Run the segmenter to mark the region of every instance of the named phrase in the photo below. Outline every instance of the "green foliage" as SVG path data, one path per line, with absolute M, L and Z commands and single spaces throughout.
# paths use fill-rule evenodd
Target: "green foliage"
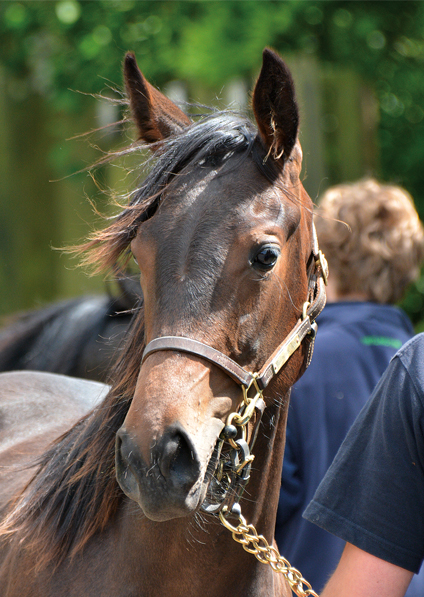
M 373 87 L 379 104 L 379 141 L 381 149 L 381 178 L 404 185 L 415 198 L 419 212 L 424 218 L 424 79 L 422 72 L 424 61 L 424 3 L 420 1 L 391 1 L 239 0 L 212 1 L 108 0 L 85 1 L 61 0 L 55 2 L 15 1 L 0 3 L 0 64 L 5 72 L 8 96 L 16 102 L 23 102 L 31 94 L 37 93 L 44 97 L 56 111 L 74 112 L 85 108 L 84 97 L 68 88 L 86 93 L 96 93 L 121 84 L 121 64 L 124 53 L 130 49 L 135 52 L 146 76 L 159 86 L 174 78 L 202 84 L 211 89 L 219 87 L 233 77 L 253 78 L 260 67 L 262 48 L 268 44 L 286 55 L 300 52 L 312 55 L 324 64 L 351 68 Z M 414 287 L 413 296 L 406 305 L 411 314 L 422 312 L 424 305 L 424 284 Z
M 405 183 L 415 196 L 422 194 L 423 182 L 420 165 L 424 154 L 424 113 L 422 103 L 424 80 L 421 71 L 424 60 L 424 3 L 411 0 L 407 2 L 355 1 L 318 1 L 236 0 L 216 1 L 100 0 L 94 1 L 62 0 L 57 2 L 22 1 L 0 2 L 0 35 L 1 61 L 7 70 L 8 90 L 18 100 L 35 91 L 54 103 L 56 109 L 76 110 L 81 107 L 81 96 L 68 90 L 70 86 L 85 93 L 96 93 L 110 85 L 120 85 L 122 57 L 127 50 L 135 51 L 146 75 L 160 86 L 174 77 L 198 82 L 211 88 L 220 86 L 233 76 L 252 78 L 259 68 L 263 46 L 271 45 L 284 54 L 300 51 L 315 55 L 323 62 L 351 67 L 373 85 L 379 101 L 381 122 L 379 134 L 382 151 L 383 176 L 398 179 Z

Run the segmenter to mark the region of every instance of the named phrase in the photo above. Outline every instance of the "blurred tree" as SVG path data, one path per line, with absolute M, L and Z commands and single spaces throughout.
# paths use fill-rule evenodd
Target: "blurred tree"
M 0 78 L 3 82 L 0 96 L 9 104 L 24 105 L 30 96 L 40 95 L 57 115 L 63 115 L 90 110 L 86 97 L 69 89 L 112 95 L 111 87 L 120 86 L 122 56 L 127 49 L 135 52 L 147 77 L 160 87 L 172 79 L 183 79 L 193 90 L 196 81 L 213 90 L 235 77 L 253 78 L 259 70 L 262 47 L 270 45 L 287 57 L 298 51 L 314 58 L 330 82 L 324 102 L 324 113 L 320 124 L 331 141 L 343 138 L 346 152 L 355 149 L 349 146 L 350 139 L 356 143 L 355 153 L 361 152 L 360 137 L 347 136 L 345 121 L 341 122 L 345 112 L 357 109 L 351 101 L 352 77 L 345 75 L 350 71 L 368 86 L 364 98 L 369 97 L 371 88 L 377 100 L 379 116 L 378 141 L 381 148 L 379 175 L 385 180 L 402 184 L 415 198 L 419 212 L 424 218 L 424 78 L 421 73 L 424 61 L 424 4 L 421 0 L 393 1 L 244 0 L 209 1 L 115 0 L 41 2 L 34 0 L 0 2 Z M 70 150 L 59 149 L 61 123 L 56 119 L 57 128 L 50 132 L 54 141 L 49 161 L 55 177 L 63 176 L 81 167 L 79 154 L 68 160 Z M 424 309 L 424 284 L 417 285 L 405 304 L 410 314 L 417 320 Z M 339 182 L 345 172 L 330 165 L 336 161 L 329 145 L 330 183 Z M 335 101 L 329 91 L 337 83 L 346 93 Z M 362 111 L 373 111 L 373 103 L 369 102 Z M 364 154 L 370 151 L 364 136 L 363 143 Z
M 135 51 L 147 76 L 160 86 L 171 79 L 180 78 L 215 88 L 234 77 L 252 78 L 259 67 L 261 50 L 269 44 L 284 54 L 300 51 L 317 56 L 322 63 L 352 68 L 373 85 L 379 102 L 380 114 L 379 138 L 382 149 L 382 176 L 404 182 L 419 201 L 419 208 L 424 217 L 423 179 L 424 133 L 424 79 L 421 73 L 424 57 L 424 3 L 420 1 L 311 1 L 245 0 L 171 2 L 156 0 L 102 0 L 92 1 L 63 0 L 56 2 L 23 1 L 0 2 L 0 60 L 6 71 L 8 93 L 17 101 L 23 101 L 28 93 L 37 92 L 53 103 L 56 110 L 80 110 L 84 98 L 69 90 L 69 84 L 86 93 L 95 93 L 120 83 L 122 54 L 129 49 Z

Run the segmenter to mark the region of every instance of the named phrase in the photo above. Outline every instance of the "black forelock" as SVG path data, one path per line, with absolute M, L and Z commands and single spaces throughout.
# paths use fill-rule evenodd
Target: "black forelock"
M 153 165 L 145 179 L 133 193 L 130 203 L 130 209 L 136 208 L 137 216 L 134 222 L 134 232 L 140 223 L 150 218 L 158 207 L 162 193 L 175 176 L 188 168 L 192 168 L 204 166 L 217 166 L 224 161 L 235 155 L 239 155 L 241 161 L 250 155 L 263 175 L 273 183 L 277 177 L 279 172 L 270 160 L 266 160 L 266 153 L 258 134 L 256 127 L 245 117 L 230 111 L 221 111 L 201 118 L 188 127 L 181 133 L 160 142 L 157 153 L 151 158 Z

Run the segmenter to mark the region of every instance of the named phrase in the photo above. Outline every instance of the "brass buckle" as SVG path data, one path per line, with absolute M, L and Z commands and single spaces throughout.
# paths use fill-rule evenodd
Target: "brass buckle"
M 255 373 L 249 386 L 242 385 L 243 400 L 239 407 L 238 412 L 234 412 L 230 414 L 227 420 L 227 425 L 234 423 L 244 429 L 247 424 L 253 415 L 257 403 L 259 399 L 263 398 L 263 392 L 259 387 L 257 380 L 257 373 Z M 255 394 L 251 397 L 248 396 L 248 392 L 253 386 L 255 390 Z
M 257 381 L 258 373 L 252 373 L 252 378 L 248 386 L 242 385 L 243 398 L 243 402 L 247 407 L 251 401 L 257 399 L 257 395 L 262 395 L 263 391 L 260 388 Z M 251 397 L 249 397 L 248 394 L 252 387 L 256 393 Z
M 327 287 L 328 283 L 328 278 L 329 272 L 328 263 L 323 252 L 319 249 L 318 254 L 316 261 L 316 264 L 320 266 L 321 268 L 322 275 L 324 282 Z
M 303 303 L 302 314 L 302 321 L 304 321 L 308 315 L 307 312 L 308 309 L 311 304 L 309 301 L 307 301 Z

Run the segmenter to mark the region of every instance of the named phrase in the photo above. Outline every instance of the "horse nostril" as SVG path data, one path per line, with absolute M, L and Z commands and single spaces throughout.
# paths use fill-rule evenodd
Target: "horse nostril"
M 141 460 L 135 456 L 136 451 L 131 440 L 125 430 L 122 428 L 116 433 L 115 444 L 115 460 L 116 478 L 122 490 L 127 496 L 136 501 L 139 501 L 140 495 L 140 490 L 138 480 L 142 466 Z
M 163 477 L 177 485 L 187 489 L 192 486 L 197 479 L 200 473 L 200 465 L 193 447 L 189 438 L 186 433 L 179 425 L 176 425 L 166 431 L 158 446 L 159 450 L 159 467 Z
M 143 462 L 138 448 L 125 429 L 121 428 L 116 434 L 115 455 L 116 471 L 118 482 L 127 495 L 135 493 L 135 483 L 140 483 L 142 478 L 148 476 L 154 478 L 158 471 L 169 486 L 180 491 L 188 492 L 199 477 L 201 468 L 194 448 L 188 435 L 180 424 L 176 423 L 167 429 L 152 451 L 150 464 Z
M 141 455 L 137 446 L 124 428 L 120 428 L 116 434 L 115 443 L 115 457 L 116 471 L 118 476 L 131 474 L 138 477 L 143 474 L 145 467 Z
M 115 447 L 116 451 L 119 451 L 122 443 L 122 439 L 120 434 L 121 430 L 122 429 L 119 429 L 116 435 L 115 442 Z
M 115 441 L 115 462 L 116 472 L 118 476 L 126 473 L 129 467 L 130 463 L 129 464 L 128 454 L 134 453 L 130 446 L 131 442 L 126 432 L 123 428 L 120 428 L 116 434 Z
M 122 435 L 124 433 L 121 427 L 116 434 L 115 441 L 115 457 L 120 460 L 118 461 L 123 461 L 125 460 L 123 456 L 122 449 L 123 440 Z

